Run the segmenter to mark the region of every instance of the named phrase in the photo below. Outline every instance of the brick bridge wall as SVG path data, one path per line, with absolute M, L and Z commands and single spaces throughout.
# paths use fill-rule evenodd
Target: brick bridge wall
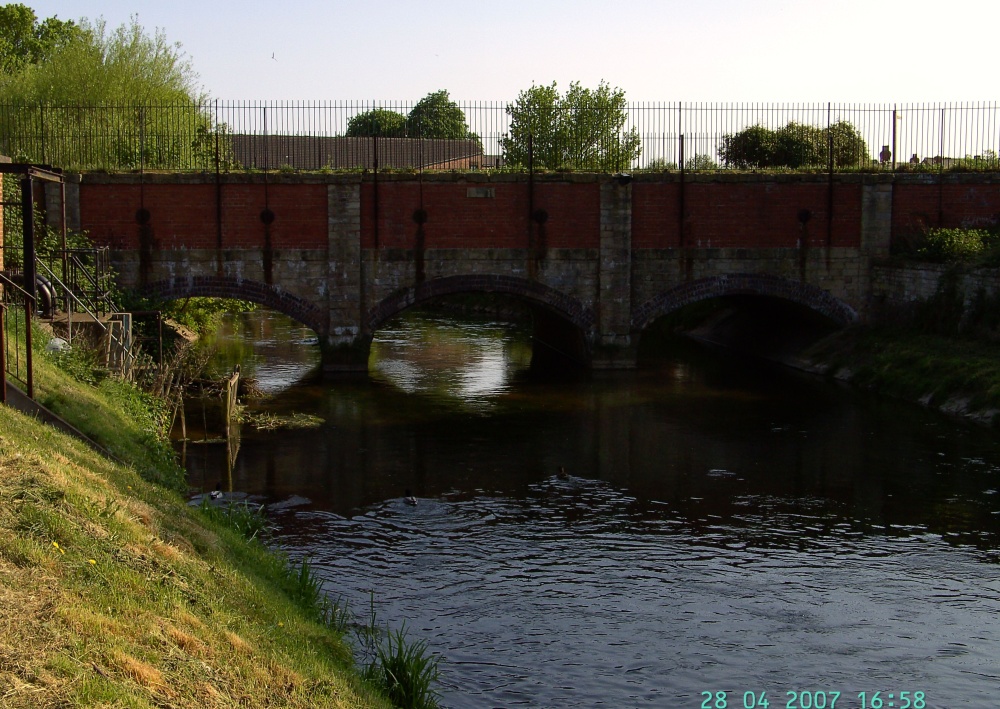
M 510 293 L 565 321 L 581 334 L 593 367 L 630 366 L 640 332 L 658 317 L 698 300 L 729 294 L 770 295 L 798 302 L 845 324 L 869 315 L 872 264 L 887 255 L 892 233 L 922 228 L 929 220 L 948 226 L 1000 216 L 1000 188 L 989 175 L 961 176 L 945 184 L 930 183 L 925 176 L 826 175 L 650 174 L 627 179 L 592 174 L 498 175 L 473 173 L 391 174 L 341 174 L 203 175 L 181 174 L 113 175 L 92 173 L 72 179 L 67 192 L 71 225 L 86 229 L 97 242 L 111 247 L 123 287 L 139 287 L 172 298 L 199 295 L 235 297 L 261 302 L 301 321 L 319 333 L 328 369 L 364 368 L 372 333 L 389 318 L 415 304 L 447 294 L 472 291 Z

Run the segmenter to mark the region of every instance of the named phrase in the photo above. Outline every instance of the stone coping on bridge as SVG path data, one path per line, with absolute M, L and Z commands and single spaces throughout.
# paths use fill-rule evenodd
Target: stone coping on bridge
M 783 184 L 827 184 L 832 176 L 825 172 L 740 172 L 739 171 L 653 172 L 636 171 L 627 175 L 634 183 L 717 183 L 740 184 L 768 183 Z M 375 181 L 376 175 L 370 171 L 289 172 L 238 171 L 218 174 L 218 180 L 224 184 L 351 184 Z M 881 173 L 832 173 L 834 184 L 876 185 L 881 184 L 1000 184 L 1000 173 L 949 172 L 943 173 Z M 179 172 L 161 171 L 66 173 L 67 182 L 94 184 L 196 184 L 215 183 L 215 172 Z M 529 177 L 527 172 L 394 171 L 377 173 L 378 182 L 411 182 L 415 179 L 435 183 L 503 184 L 522 183 Z M 571 172 L 536 172 L 531 178 L 538 182 L 551 183 L 601 184 L 620 180 L 620 175 L 605 173 Z
M 219 173 L 219 180 L 224 184 L 353 184 L 375 181 L 375 174 L 369 171 L 285 172 L 239 172 Z M 195 184 L 214 183 L 217 177 L 214 172 L 186 172 L 147 171 L 126 173 L 96 172 L 78 173 L 66 176 L 69 181 L 93 184 L 137 184 L 141 181 L 150 184 Z M 451 171 L 431 172 L 403 171 L 381 172 L 377 176 L 378 182 L 413 182 L 418 179 L 438 183 L 506 184 L 521 183 L 528 177 L 528 173 L 496 172 L 469 172 Z M 543 182 L 589 184 L 610 182 L 616 179 L 614 175 L 603 173 L 535 173 L 534 180 Z

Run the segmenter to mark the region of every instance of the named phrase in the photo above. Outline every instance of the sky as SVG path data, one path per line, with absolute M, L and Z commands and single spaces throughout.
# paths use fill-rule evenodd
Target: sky
M 573 81 L 595 88 L 601 80 L 625 90 L 628 102 L 857 102 L 861 103 L 994 101 L 998 98 L 995 36 L 1000 23 L 1000 0 L 624 0 L 506 0 L 497 3 L 478 0 L 236 0 L 21 0 L 42 17 L 103 19 L 112 29 L 134 16 L 151 33 L 158 28 L 188 56 L 208 97 L 226 100 L 415 100 L 443 88 L 457 101 L 510 101 L 530 85 L 556 82 L 562 91 Z

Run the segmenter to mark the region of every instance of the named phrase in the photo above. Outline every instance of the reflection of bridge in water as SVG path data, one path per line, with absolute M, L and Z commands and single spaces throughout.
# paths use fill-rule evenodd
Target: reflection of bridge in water
M 595 368 L 632 367 L 639 336 L 655 319 L 698 301 L 730 295 L 766 296 L 794 303 L 844 326 L 871 314 L 872 264 L 888 255 L 891 237 L 930 226 L 958 226 L 1000 213 L 1000 188 L 985 175 L 693 175 L 477 174 L 379 175 L 363 174 L 193 175 L 189 174 L 119 175 L 93 173 L 68 186 L 68 219 L 111 250 L 123 287 L 142 287 L 162 297 L 213 296 L 245 299 L 272 307 L 308 325 L 319 334 L 327 371 L 365 369 L 371 336 L 389 318 L 414 305 L 448 295 L 473 292 L 503 293 L 532 306 L 538 338 Z

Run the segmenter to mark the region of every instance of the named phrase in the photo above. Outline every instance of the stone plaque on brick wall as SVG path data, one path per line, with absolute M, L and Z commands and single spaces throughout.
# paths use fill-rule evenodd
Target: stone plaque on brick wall
M 491 187 L 471 187 L 467 189 L 467 198 L 495 198 L 495 188 Z

